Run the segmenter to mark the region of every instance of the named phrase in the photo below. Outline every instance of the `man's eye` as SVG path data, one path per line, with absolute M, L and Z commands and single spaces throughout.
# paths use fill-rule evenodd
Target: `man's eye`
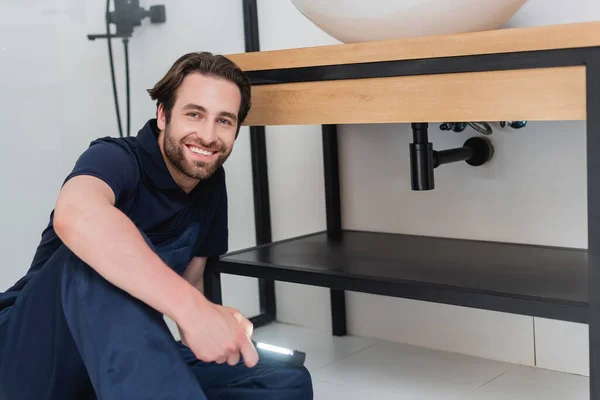
M 199 114 L 197 113 L 191 112 L 193 113 L 189 113 L 187 114 L 193 118 L 195 118 L 199 117 Z
M 225 124 L 231 125 L 231 122 L 227 119 L 221 119 L 220 121 Z

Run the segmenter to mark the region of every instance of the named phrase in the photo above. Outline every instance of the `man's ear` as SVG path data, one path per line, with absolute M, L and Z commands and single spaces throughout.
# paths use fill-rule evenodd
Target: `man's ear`
M 163 104 L 160 104 L 157 109 L 157 126 L 160 131 L 164 131 L 166 126 L 166 117 L 165 113 L 164 106 Z

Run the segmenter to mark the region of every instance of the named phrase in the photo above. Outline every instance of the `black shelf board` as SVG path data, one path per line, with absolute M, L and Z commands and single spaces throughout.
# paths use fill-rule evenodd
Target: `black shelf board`
M 470 307 L 575 322 L 587 323 L 588 293 L 588 252 L 584 249 L 578 249 L 520 244 L 345 230 L 342 235 L 334 238 L 322 232 L 255 247 L 227 254 L 215 266 L 219 272 L 317 286 Z

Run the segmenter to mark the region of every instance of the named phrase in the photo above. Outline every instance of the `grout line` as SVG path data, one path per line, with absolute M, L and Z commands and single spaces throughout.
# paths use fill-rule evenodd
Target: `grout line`
M 490 379 L 466 394 L 458 399 L 457 400 L 465 399 L 466 398 L 470 395 L 474 393 L 482 388 L 487 385 L 507 374 L 509 372 L 518 367 L 512 367 L 510 368 L 498 375 Z
M 321 370 L 331 365 L 344 360 L 363 351 L 364 351 L 377 344 L 376 342 L 373 342 L 366 347 L 346 355 L 338 359 L 334 360 L 315 369 L 314 368 L 314 372 Z M 335 384 L 336 383 L 326 381 L 322 379 L 319 379 L 323 382 Z

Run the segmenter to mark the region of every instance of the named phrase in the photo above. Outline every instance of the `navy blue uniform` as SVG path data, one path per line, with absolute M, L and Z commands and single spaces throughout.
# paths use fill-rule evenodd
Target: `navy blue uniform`
M 44 231 L 30 268 L 25 276 L 0 296 L 0 399 L 156 399 L 312 399 L 312 384 L 306 368 L 293 368 L 265 361 L 250 369 L 241 362 L 235 367 L 198 361 L 186 345 L 174 341 L 160 313 L 106 281 L 65 246 L 54 232 L 51 213 L 49 225 Z M 228 237 L 225 174 L 222 167 L 188 194 L 178 187 L 168 171 L 157 142 L 156 120 L 149 120 L 136 137 L 98 139 L 83 153 L 65 181 L 79 175 L 95 176 L 108 184 L 115 194 L 115 205 L 135 223 L 148 243 L 168 266 L 181 275 L 194 256 L 215 258 L 227 252 Z

